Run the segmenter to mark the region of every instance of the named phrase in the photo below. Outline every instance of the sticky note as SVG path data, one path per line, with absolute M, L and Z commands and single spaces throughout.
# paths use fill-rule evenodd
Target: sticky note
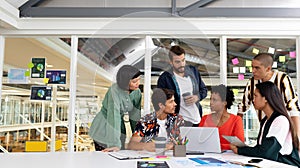
M 232 90 L 234 94 L 234 95 L 238 95 L 239 90 L 237 89 L 232 89 Z
M 246 68 L 244 67 L 240 67 L 239 69 L 240 73 L 245 73 L 246 72 Z
M 31 62 L 30 63 L 29 62 L 27 66 L 29 67 L 27 68 L 30 68 L 34 67 L 34 64 Z
M 290 51 L 289 54 L 290 58 L 296 58 L 296 51 Z
M 233 73 L 239 73 L 239 67 L 233 67 Z
M 252 72 L 252 67 L 247 67 L 249 68 L 249 72 L 253 73 Z
M 268 52 L 269 53 L 274 54 L 275 52 L 275 48 L 269 47 Z
M 237 65 L 239 62 L 238 58 L 234 58 L 230 61 L 232 61 L 233 65 Z
M 44 78 L 43 81 L 43 83 L 47 84 L 49 80 L 49 78 Z
M 29 71 L 25 71 L 25 76 L 28 77 L 30 76 L 30 71 L 28 70 Z
M 259 50 L 255 48 L 253 48 L 252 51 L 252 53 L 257 54 L 259 54 Z
M 238 80 L 244 80 L 244 74 L 239 74 L 238 76 Z
M 285 56 L 279 56 L 279 62 L 285 62 Z
M 252 61 L 246 60 L 246 64 L 245 62 L 246 65 L 244 66 L 251 67 L 252 65 Z
M 277 68 L 277 62 L 273 62 L 272 68 Z

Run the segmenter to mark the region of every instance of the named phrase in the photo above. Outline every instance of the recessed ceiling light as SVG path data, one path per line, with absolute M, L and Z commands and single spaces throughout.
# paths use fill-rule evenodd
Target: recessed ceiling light
M 46 67 L 48 68 L 52 68 L 54 66 L 50 64 L 47 64 Z

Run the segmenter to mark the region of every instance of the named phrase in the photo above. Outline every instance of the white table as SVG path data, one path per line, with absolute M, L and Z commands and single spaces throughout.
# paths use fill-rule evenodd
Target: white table
M 72 153 L 64 152 L 50 152 L 48 153 L 12 153 L 6 154 L 4 153 L 0 154 L 0 166 L 4 168 L 107 168 L 136 168 L 136 160 L 118 160 L 110 156 L 106 153 L 100 152 L 76 152 Z M 252 158 L 232 154 L 234 153 L 223 153 L 221 154 L 206 154 L 203 156 L 209 156 L 211 157 L 234 161 L 239 161 L 245 163 Z M 172 157 L 167 161 L 172 168 L 190 167 L 192 165 L 186 164 L 191 161 L 186 157 L 198 157 L 194 155 L 193 156 L 181 157 Z M 287 165 L 276 162 L 263 159 L 258 165 L 264 168 L 271 167 L 293 167 L 288 165 Z

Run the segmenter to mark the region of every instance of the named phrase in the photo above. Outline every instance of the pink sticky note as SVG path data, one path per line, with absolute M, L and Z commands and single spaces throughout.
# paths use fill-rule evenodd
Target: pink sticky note
M 238 76 L 238 80 L 244 80 L 244 74 L 239 74 Z
M 295 51 L 291 51 L 289 52 L 290 58 L 296 58 L 296 52 Z
M 236 58 L 232 59 L 232 61 L 233 65 L 237 65 L 239 62 L 238 58 Z

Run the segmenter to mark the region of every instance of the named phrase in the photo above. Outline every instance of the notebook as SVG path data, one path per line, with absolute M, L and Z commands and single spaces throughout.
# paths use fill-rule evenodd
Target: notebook
M 219 136 L 218 128 L 212 127 L 181 127 L 180 129 L 182 138 L 183 137 L 187 137 L 189 141 L 186 146 L 187 153 L 203 152 L 206 153 L 221 153 L 220 139 Z

